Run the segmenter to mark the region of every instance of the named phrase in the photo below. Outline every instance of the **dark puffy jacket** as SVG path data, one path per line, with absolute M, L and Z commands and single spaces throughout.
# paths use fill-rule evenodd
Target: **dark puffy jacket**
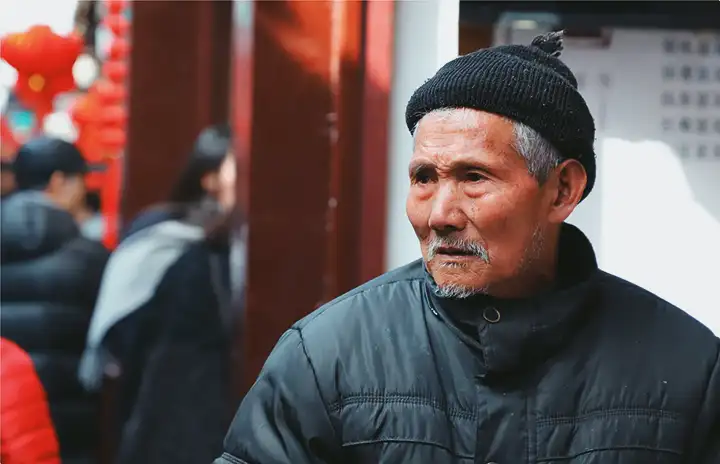
M 230 386 L 231 326 L 229 310 L 228 250 L 211 249 L 206 243 L 195 243 L 167 271 L 151 300 L 112 327 L 103 343 L 124 368 L 120 392 L 121 417 L 125 420 L 116 464 L 184 464 L 207 463 L 222 450 L 222 441 L 237 404 L 233 399 Z
M 420 261 L 387 274 L 344 295 L 304 318 L 283 335 L 239 410 L 225 442 L 225 453 L 215 464 L 394 463 L 441 463 L 720 464 L 720 342 L 710 331 L 681 310 L 638 287 L 597 269 L 590 242 L 576 229 L 567 226 L 561 239 L 559 288 L 541 297 L 520 301 L 501 301 L 479 296 L 460 301 L 440 298 Z
M 1 327 L 2 336 L 8 338 L 30 353 L 39 376 L 48 395 L 52 418 L 58 434 L 64 464 L 94 462 L 95 448 L 98 442 L 97 401 L 82 390 L 77 379 L 78 362 L 84 347 L 88 326 L 108 252 L 101 244 L 82 238 L 71 216 L 48 202 L 41 193 L 34 192 L 19 192 L 3 200 L 0 211 L 2 231 L 0 243 L 2 269 L 0 273 Z

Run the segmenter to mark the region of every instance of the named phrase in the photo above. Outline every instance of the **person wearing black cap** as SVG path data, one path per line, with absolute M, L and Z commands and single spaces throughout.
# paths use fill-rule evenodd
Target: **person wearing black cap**
M 98 444 L 97 402 L 94 396 L 84 393 L 77 379 L 76 373 L 98 291 L 103 270 L 109 254 L 101 243 L 83 238 L 71 212 L 84 200 L 83 174 L 88 170 L 81 153 L 70 143 L 57 139 L 41 137 L 28 142 L 19 149 L 12 166 L 18 190 L 2 200 L 0 211 L 0 249 L 1 253 L 0 296 L 2 306 L 0 330 L 2 336 L 11 340 L 30 353 L 49 399 L 52 418 L 58 434 L 63 462 L 82 464 L 94 462 L 96 448 Z
M 581 231 L 564 222 L 595 184 L 594 122 L 570 69 L 560 59 L 562 33 L 552 33 L 536 38 L 529 46 L 509 45 L 480 50 L 448 62 L 413 94 L 407 106 L 406 123 L 415 140 L 410 164 L 407 215 L 419 239 L 423 258 L 371 281 L 329 303 L 292 326 L 279 341 L 241 405 L 216 464 L 385 462 L 390 463 L 671 463 L 720 463 L 720 341 L 711 331 L 679 309 L 647 291 L 598 269 L 592 246 Z

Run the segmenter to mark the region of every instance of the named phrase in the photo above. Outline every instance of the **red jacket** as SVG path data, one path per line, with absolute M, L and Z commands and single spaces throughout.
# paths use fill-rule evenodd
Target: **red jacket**
M 0 463 L 5 464 L 60 464 L 58 441 L 50 416 L 45 392 L 36 373 L 29 355 L 18 346 L 6 339 L 0 337 Z

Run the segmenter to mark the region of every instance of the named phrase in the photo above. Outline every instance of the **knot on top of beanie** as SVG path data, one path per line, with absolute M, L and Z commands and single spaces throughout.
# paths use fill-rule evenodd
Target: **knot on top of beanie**
M 532 40 L 531 45 L 556 58 L 560 56 L 563 49 L 563 43 L 564 31 L 557 31 L 555 32 L 550 32 L 546 34 L 538 36 Z

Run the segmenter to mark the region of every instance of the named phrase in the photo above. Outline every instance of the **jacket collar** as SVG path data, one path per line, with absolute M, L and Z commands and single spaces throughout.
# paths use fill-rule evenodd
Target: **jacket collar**
M 591 301 L 595 282 L 599 273 L 592 245 L 582 232 L 572 225 L 564 224 L 560 236 L 558 268 L 558 283 L 554 289 L 546 293 L 532 298 L 513 300 L 499 299 L 484 295 L 461 299 L 444 298 L 438 295 L 437 286 L 430 275 L 426 272 L 427 289 L 434 313 L 449 325 L 455 334 L 479 354 L 481 370 L 487 373 L 508 373 L 531 366 L 546 359 L 569 339 Z

